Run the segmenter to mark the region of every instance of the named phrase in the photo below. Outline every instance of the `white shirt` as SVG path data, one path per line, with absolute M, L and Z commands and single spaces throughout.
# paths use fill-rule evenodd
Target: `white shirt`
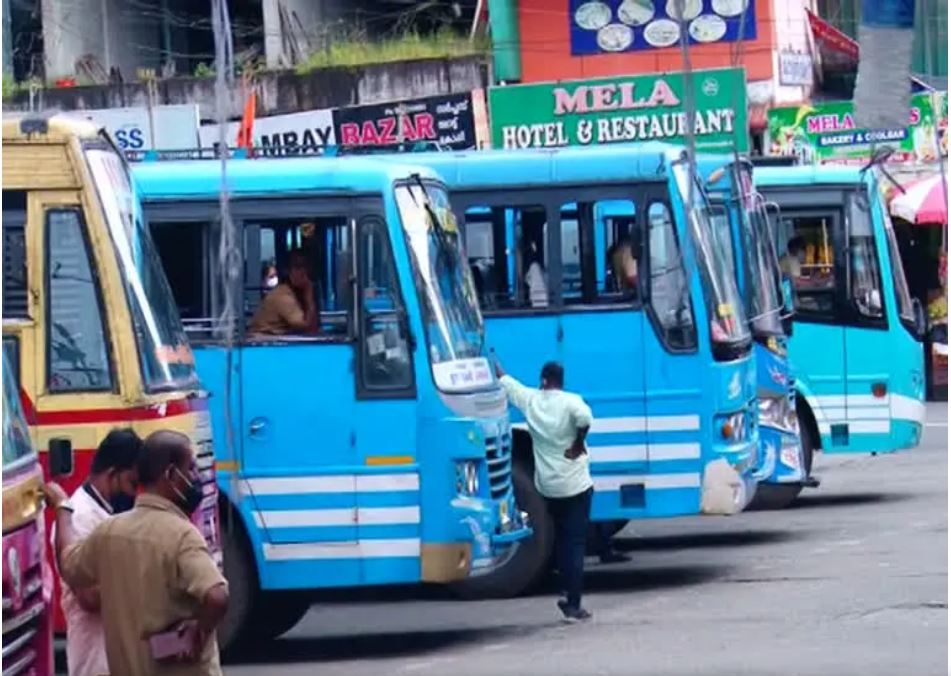
M 78 600 L 70 588 L 63 582 L 61 604 L 67 624 L 66 650 L 69 676 L 106 676 L 110 674 L 105 648 L 104 631 L 100 616 L 96 613 L 89 613 L 81 607 Z M 74 510 L 72 518 L 73 529 L 78 541 L 85 539 L 101 523 L 112 516 L 111 509 L 106 501 L 91 487 L 80 486 L 69 498 Z M 51 534 L 55 543 L 55 525 Z
M 551 498 L 573 497 L 593 486 L 589 468 L 589 458 L 587 452 L 574 460 L 565 457 L 565 451 L 571 447 L 576 437 L 578 428 L 590 427 L 593 419 L 591 409 L 579 395 L 555 389 L 536 389 L 526 387 L 513 378 L 507 375 L 499 379 L 513 405 L 524 413 L 532 439 L 535 463 L 535 485 L 541 495 Z
M 529 300 L 532 307 L 548 308 L 548 296 L 547 281 L 541 265 L 537 262 L 533 262 L 529 267 L 526 276 L 526 282 L 529 292 Z

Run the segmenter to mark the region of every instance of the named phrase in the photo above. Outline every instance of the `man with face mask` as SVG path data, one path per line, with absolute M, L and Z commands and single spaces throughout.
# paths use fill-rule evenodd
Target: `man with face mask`
M 70 499 L 74 509 L 73 524 L 75 535 L 81 539 L 86 537 L 101 523 L 113 515 L 127 511 L 132 508 L 135 498 L 137 479 L 137 463 L 143 443 L 132 429 L 113 429 L 100 444 L 93 459 L 90 476 L 73 494 Z M 109 673 L 100 614 L 99 591 L 96 586 L 74 589 L 64 583 L 62 587 L 62 605 L 67 627 L 66 648 L 69 676 L 101 676 Z
M 73 523 L 75 507 L 56 483 L 46 484 L 44 491 L 48 504 L 56 510 L 55 551 L 63 581 L 75 588 L 98 585 L 109 675 L 144 676 L 168 672 L 183 676 L 221 676 L 215 631 L 228 606 L 228 588 L 199 531 L 188 521 L 203 499 L 202 486 L 190 440 L 185 434 L 159 430 L 145 440 L 139 463 L 139 480 L 142 490 L 132 510 L 102 522 L 85 540 L 79 541 Z

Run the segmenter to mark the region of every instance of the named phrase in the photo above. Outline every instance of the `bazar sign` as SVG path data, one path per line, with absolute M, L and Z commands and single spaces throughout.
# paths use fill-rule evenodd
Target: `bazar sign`
M 859 129 L 855 120 L 854 106 L 852 101 L 824 103 L 795 107 L 770 109 L 767 114 L 769 135 L 769 153 L 775 155 L 795 155 L 807 163 L 866 161 L 873 145 L 891 145 L 895 151 L 891 157 L 891 161 L 936 161 L 939 155 L 947 157 L 947 92 L 940 92 L 932 94 L 924 93 L 911 96 L 908 127 L 895 129 Z
M 489 90 L 489 108 L 493 147 L 508 148 L 551 147 L 654 140 L 682 143 L 688 119 L 684 111 L 684 74 L 676 73 L 643 75 L 630 77 L 494 87 Z M 746 83 L 743 68 L 696 71 L 691 74 L 696 111 L 694 130 L 698 149 L 746 151 L 748 146 Z
M 398 102 L 340 108 L 333 111 L 336 136 L 340 145 L 348 147 L 382 147 L 415 142 L 433 142 L 442 147 L 460 150 L 478 147 L 473 97 L 469 92 L 462 94 L 452 94 Z

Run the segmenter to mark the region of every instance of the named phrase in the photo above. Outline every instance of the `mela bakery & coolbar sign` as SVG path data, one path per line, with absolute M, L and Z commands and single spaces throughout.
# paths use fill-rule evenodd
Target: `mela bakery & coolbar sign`
M 536 148 L 646 141 L 683 143 L 687 120 L 684 108 L 684 73 L 673 73 L 496 87 L 489 89 L 489 107 L 493 148 Z M 694 127 L 697 149 L 709 151 L 748 151 L 746 83 L 744 70 L 740 68 L 698 71 L 691 73 L 696 113 Z

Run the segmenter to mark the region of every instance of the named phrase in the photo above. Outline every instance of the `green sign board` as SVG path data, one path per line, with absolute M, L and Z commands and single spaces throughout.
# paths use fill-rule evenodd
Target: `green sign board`
M 671 73 L 495 87 L 489 89 L 488 97 L 493 148 L 557 147 L 571 145 L 589 145 L 618 142 L 661 141 L 683 144 L 686 119 L 684 109 L 684 73 Z M 745 71 L 741 68 L 694 71 L 691 75 L 695 108 L 695 137 L 698 150 L 744 152 L 749 149 Z
M 896 150 L 889 160 L 899 162 L 937 162 L 939 154 L 947 158 L 947 124 L 948 112 L 947 91 L 932 94 L 924 93 L 911 96 L 909 126 L 901 129 L 868 130 L 856 128 L 853 103 L 849 101 L 816 103 L 797 107 L 775 108 L 768 111 L 769 153 L 773 155 L 797 155 L 806 163 L 866 163 L 873 147 L 891 146 Z

